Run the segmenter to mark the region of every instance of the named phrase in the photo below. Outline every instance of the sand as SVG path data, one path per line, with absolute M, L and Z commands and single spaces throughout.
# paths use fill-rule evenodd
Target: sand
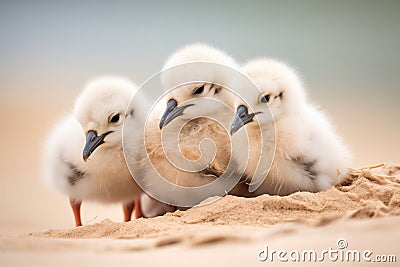
M 114 222 L 108 219 L 93 224 L 75 228 L 28 233 L 18 237 L 1 236 L 0 241 L 0 260 L 1 266 L 33 264 L 42 266 L 53 265 L 55 261 L 59 266 L 83 266 L 89 264 L 100 266 L 107 266 L 114 264 L 131 266 L 138 264 L 171 266 L 175 265 L 210 266 L 225 265 L 236 266 L 266 264 L 257 258 L 258 253 L 267 245 L 271 249 L 301 250 L 312 249 L 319 251 L 331 248 L 338 249 L 337 240 L 344 239 L 348 244 L 348 249 L 363 251 L 367 249 L 373 251 L 373 255 L 396 255 L 398 264 L 400 253 L 398 242 L 400 235 L 400 166 L 392 165 L 380 165 L 351 171 L 347 179 L 330 189 L 317 193 L 300 192 L 284 197 L 263 195 L 255 198 L 246 198 L 227 196 L 209 205 L 193 208 L 186 211 L 178 211 L 154 218 L 140 219 L 126 223 Z M 350 264 L 362 265 L 366 262 L 355 263 Z M 332 263 L 327 259 L 324 265 Z M 385 263 L 393 266 L 397 263 Z M 275 258 L 275 264 L 280 262 Z

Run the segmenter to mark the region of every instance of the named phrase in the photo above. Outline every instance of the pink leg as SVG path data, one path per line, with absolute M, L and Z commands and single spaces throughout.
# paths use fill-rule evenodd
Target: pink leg
M 127 222 L 131 220 L 131 218 L 132 212 L 135 206 L 135 202 L 128 202 L 130 203 L 123 204 L 124 221 L 125 222 Z
M 81 206 L 81 202 L 82 201 L 71 198 L 70 199 L 70 203 L 73 213 L 75 219 L 75 223 L 76 227 L 81 226 L 82 226 L 80 210 Z
M 135 203 L 134 218 L 137 219 L 143 217 L 144 217 L 143 213 L 141 209 L 141 206 L 140 197 L 136 199 Z

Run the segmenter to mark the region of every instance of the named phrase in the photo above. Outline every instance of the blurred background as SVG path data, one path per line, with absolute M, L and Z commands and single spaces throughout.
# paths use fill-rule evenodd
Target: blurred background
M 86 82 L 97 75 L 114 74 L 127 76 L 139 84 L 160 70 L 167 57 L 181 46 L 195 42 L 204 42 L 225 50 L 241 63 L 256 57 L 267 56 L 287 61 L 301 73 L 312 102 L 318 104 L 331 120 L 354 155 L 354 168 L 383 163 L 398 163 L 400 147 L 399 99 L 400 93 L 400 1 L 217 1 L 195 1 L 0 1 L 0 103 L 1 133 L 0 224 L 1 234 L 18 234 L 54 228 L 73 227 L 73 219 L 66 197 L 53 192 L 44 185 L 41 178 L 42 148 L 48 132 L 58 119 L 69 112 L 77 95 Z M 119 206 L 105 207 L 90 203 L 83 203 L 83 223 L 92 223 L 107 218 L 120 222 L 123 214 Z

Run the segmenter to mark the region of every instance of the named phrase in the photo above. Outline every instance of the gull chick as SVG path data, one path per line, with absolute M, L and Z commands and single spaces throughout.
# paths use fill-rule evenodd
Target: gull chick
M 84 200 L 108 203 L 123 203 L 124 221 L 129 221 L 136 201 L 142 192 L 133 179 L 126 165 L 122 147 L 122 127 L 124 119 L 128 116 L 132 115 L 132 111 L 126 115 L 125 113 L 130 101 L 136 90 L 136 86 L 127 79 L 116 77 L 102 77 L 89 82 L 76 101 L 73 113 L 57 125 L 50 136 L 47 144 L 45 158 L 45 177 L 48 182 L 59 191 L 69 196 L 72 209 L 75 219 L 76 226 L 82 226 L 80 211 L 81 203 Z M 141 215 L 139 213 L 134 216 L 136 217 Z M 136 208 L 135 213 L 140 211 Z
M 191 44 L 180 49 L 170 56 L 163 68 L 164 70 L 187 63 L 205 62 L 214 64 L 204 65 L 199 65 L 192 68 L 190 73 L 184 72 L 184 70 L 176 72 L 166 72 L 163 77 L 163 88 L 168 89 L 174 85 L 179 84 L 182 78 L 186 81 L 204 80 L 206 82 L 198 82 L 185 84 L 174 90 L 169 91 L 164 99 L 166 103 L 166 108 L 160 120 L 159 126 L 161 130 L 170 123 L 176 125 L 176 130 L 181 130 L 179 134 L 181 151 L 186 152 L 184 156 L 189 159 L 192 160 L 201 156 L 198 152 L 198 146 L 201 140 L 208 138 L 212 139 L 215 145 L 216 153 L 214 160 L 207 168 L 203 170 L 203 174 L 218 176 L 223 172 L 228 164 L 230 153 L 229 136 L 224 127 L 224 121 L 226 128 L 229 128 L 229 117 L 226 115 L 228 106 L 220 105 L 216 103 L 222 103 L 230 99 L 226 96 L 228 92 L 223 86 L 230 84 L 230 74 L 229 69 L 238 70 L 240 66 L 236 63 L 235 59 L 223 51 L 206 44 Z M 213 103 L 201 101 L 208 98 L 216 101 Z M 227 69 L 218 67 L 214 68 L 215 64 L 220 65 L 225 66 Z M 206 117 L 213 117 L 218 120 L 218 124 L 213 120 Z M 197 101 L 187 104 L 185 103 L 193 100 Z M 210 155 L 212 153 L 204 153 Z
M 348 169 L 349 163 L 349 153 L 324 115 L 314 106 L 308 103 L 302 83 L 296 73 L 290 67 L 283 63 L 272 59 L 258 59 L 249 62 L 241 68 L 242 72 L 253 81 L 260 91 L 258 95 L 254 90 L 248 98 L 252 101 L 247 104 L 239 101 L 235 104 L 236 116 L 230 128 L 232 136 L 245 125 L 250 142 L 250 149 L 261 151 L 259 142 L 253 140 L 264 140 L 263 147 L 266 160 L 260 162 L 259 168 L 265 171 L 265 178 L 256 191 L 255 195 L 263 193 L 285 195 L 298 191 L 306 191 L 315 192 L 329 188 L 344 177 Z M 245 174 L 250 177 L 254 174 L 258 164 L 257 158 L 260 154 L 250 156 Z M 238 158 L 238 161 L 247 160 Z
M 229 134 L 224 127 L 212 120 L 204 117 L 226 112 L 219 107 L 207 105 L 202 105 L 201 100 L 205 98 L 210 98 L 224 102 L 225 91 L 221 85 L 229 83 L 229 78 L 225 72 L 218 73 L 212 69 L 202 68 L 190 68 L 190 72 L 183 68 L 178 71 L 168 71 L 167 69 L 179 66 L 186 63 L 207 62 L 225 66 L 238 70 L 239 66 L 233 58 L 224 52 L 206 44 L 191 44 L 180 49 L 170 56 L 163 68 L 164 72 L 162 76 L 162 85 L 165 90 L 172 88 L 181 83 L 186 84 L 174 90 L 169 91 L 161 100 L 160 104 L 164 106 L 159 117 L 158 127 L 162 132 L 152 136 L 151 147 L 146 148 L 151 152 L 151 160 L 163 177 L 178 185 L 185 186 L 199 186 L 209 183 L 217 178 L 225 169 L 228 164 L 230 155 Z M 207 167 L 197 172 L 186 172 L 177 168 L 166 159 L 165 150 L 174 158 L 185 158 L 192 161 L 192 166 L 197 164 L 194 160 L 203 159 L 197 163 L 204 167 L 204 161 L 208 163 L 213 151 L 205 150 L 199 151 L 199 143 L 206 138 L 212 139 L 215 145 L 215 156 Z M 142 200 L 142 209 L 145 217 L 160 215 L 167 210 L 145 196 Z M 169 126 L 171 131 L 167 131 L 167 136 L 162 146 L 160 136 Z M 167 148 L 179 138 L 179 149 Z M 229 124 L 232 116 L 226 117 L 226 128 L 229 129 Z M 187 81 L 196 81 L 200 79 L 208 82 L 201 82 L 187 83 Z M 194 99 L 198 102 L 187 103 Z

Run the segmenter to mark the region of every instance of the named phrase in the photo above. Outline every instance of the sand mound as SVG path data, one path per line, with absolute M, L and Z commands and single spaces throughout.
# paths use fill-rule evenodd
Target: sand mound
M 381 165 L 357 170 L 351 170 L 347 178 L 341 183 L 327 190 L 317 193 L 299 192 L 284 197 L 264 195 L 254 198 L 244 198 L 232 196 L 227 196 L 207 206 L 197 207 L 184 211 L 178 211 L 159 217 L 147 219 L 140 219 L 127 223 L 117 223 L 107 220 L 93 225 L 89 225 L 68 230 L 52 230 L 40 233 L 32 233 L 28 236 L 37 237 L 74 238 L 121 238 L 125 239 L 142 238 L 161 238 L 158 245 L 162 246 L 175 243 L 185 239 L 190 239 L 195 243 L 216 242 L 234 237 L 234 233 L 248 229 L 259 229 L 271 225 L 286 222 L 297 222 L 314 226 L 324 225 L 336 220 L 366 219 L 400 215 L 400 166 L 389 166 Z

